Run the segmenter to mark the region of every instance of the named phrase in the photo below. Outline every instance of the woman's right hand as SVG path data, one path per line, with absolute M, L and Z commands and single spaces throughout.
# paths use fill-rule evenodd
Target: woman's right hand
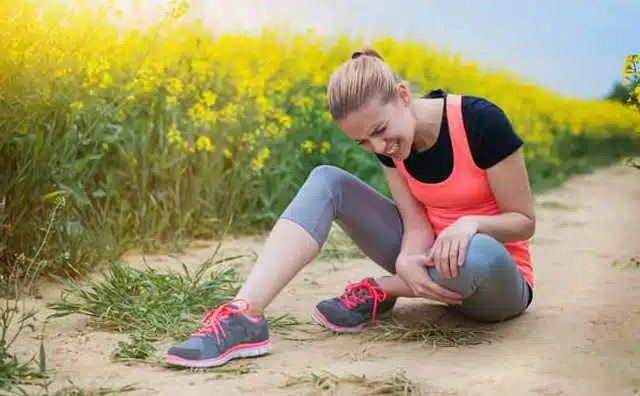
M 417 255 L 409 255 L 398 257 L 396 264 L 396 271 L 399 276 L 411 289 L 416 297 L 423 297 L 444 303 L 450 305 L 459 305 L 462 301 L 462 296 L 458 293 L 446 289 L 435 283 L 430 277 L 426 268 L 428 264 L 427 259 L 427 255 L 415 254 Z

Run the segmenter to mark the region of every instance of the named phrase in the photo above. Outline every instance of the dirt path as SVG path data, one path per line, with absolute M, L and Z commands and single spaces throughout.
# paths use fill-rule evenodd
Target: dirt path
M 275 335 L 273 355 L 240 362 L 233 367 L 250 364 L 256 368 L 245 375 L 230 375 L 217 380 L 214 372 L 197 373 L 137 365 L 130 367 L 109 362 L 109 353 L 121 336 L 87 330 L 85 317 L 73 316 L 51 322 L 46 335 L 50 368 L 55 369 L 59 380 L 69 378 L 79 385 L 91 387 L 136 384 L 143 389 L 133 394 L 174 395 L 249 394 L 259 392 L 265 395 L 302 394 L 299 390 L 278 388 L 286 379 L 285 372 L 298 376 L 312 371 L 327 370 L 339 375 L 354 374 L 380 375 L 402 370 L 429 389 L 449 395 L 602 395 L 606 392 L 617 395 L 640 394 L 640 269 L 622 265 L 633 256 L 640 256 L 640 220 L 636 211 L 640 208 L 640 171 L 619 166 L 572 179 L 561 188 L 537 197 L 538 228 L 532 245 L 537 285 L 534 302 L 526 314 L 501 326 L 495 341 L 489 344 L 432 350 L 415 344 L 381 343 L 364 344 L 360 336 L 333 336 L 319 332 L 315 340 L 297 341 Z M 346 282 L 382 272 L 366 259 L 340 263 L 316 262 L 304 269 L 268 309 L 271 314 L 288 313 L 306 322 L 317 300 L 340 293 Z M 397 316 L 438 314 L 438 308 L 402 299 L 397 308 Z M 197 263 L 212 250 L 200 249 L 183 258 L 186 262 Z M 35 340 L 26 338 L 18 346 L 25 353 L 33 353 L 38 345 Z M 260 240 L 229 244 L 238 248 L 260 248 Z M 150 261 L 169 262 L 163 257 L 147 257 Z M 47 293 L 45 301 L 58 295 Z M 617 259 L 621 266 L 610 265 Z

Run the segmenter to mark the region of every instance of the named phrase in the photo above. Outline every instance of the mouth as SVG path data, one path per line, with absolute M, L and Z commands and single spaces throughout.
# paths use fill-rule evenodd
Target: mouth
M 387 148 L 386 152 L 385 150 L 385 155 L 392 157 L 399 151 L 400 147 L 400 146 L 399 142 L 395 141 Z

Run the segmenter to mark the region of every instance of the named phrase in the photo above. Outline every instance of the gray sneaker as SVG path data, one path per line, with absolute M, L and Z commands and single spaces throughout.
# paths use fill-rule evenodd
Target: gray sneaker
M 271 343 L 265 317 L 253 317 L 246 313 L 248 305 L 239 299 L 224 304 L 208 313 L 202 320 L 205 326 L 181 344 L 175 345 L 168 350 L 165 359 L 169 364 L 188 367 L 213 367 L 222 365 L 233 359 L 239 358 L 254 357 L 266 354 L 271 351 Z
M 381 315 L 387 314 L 391 312 L 396 302 L 396 298 L 389 298 L 387 294 L 381 289 L 373 278 L 365 278 L 364 280 L 347 285 L 344 292 L 341 296 L 325 300 L 317 304 L 312 316 L 320 324 L 336 332 L 358 332 L 368 323 L 374 321 Z

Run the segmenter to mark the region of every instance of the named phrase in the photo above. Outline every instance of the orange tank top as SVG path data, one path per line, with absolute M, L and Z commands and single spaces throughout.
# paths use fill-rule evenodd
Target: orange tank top
M 406 169 L 402 161 L 395 161 L 396 168 L 400 171 L 407 183 L 412 194 L 425 207 L 428 219 L 434 230 L 436 236 L 447 226 L 462 216 L 469 215 L 495 215 L 500 213 L 499 207 L 490 187 L 486 171 L 476 166 L 473 159 L 468 142 L 462 115 L 461 96 L 449 94 L 445 97 L 447 119 L 451 141 L 453 157 L 453 168 L 449 177 L 444 181 L 437 183 L 424 183 L 411 176 Z M 533 290 L 534 284 L 533 273 L 528 241 L 504 242 L 503 244 L 513 258 L 518 268 L 529 285 Z

